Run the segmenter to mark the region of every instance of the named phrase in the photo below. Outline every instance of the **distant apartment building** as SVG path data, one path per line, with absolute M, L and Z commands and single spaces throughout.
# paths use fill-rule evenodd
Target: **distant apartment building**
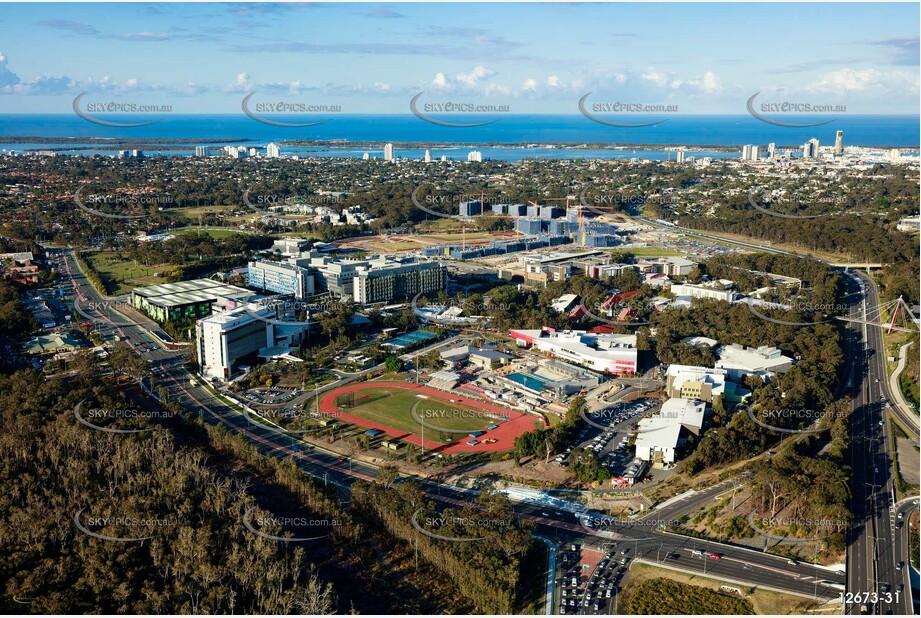
M 803 158 L 808 159 L 814 159 L 818 158 L 819 154 L 819 149 L 820 143 L 818 139 L 812 138 L 803 145 L 802 154 Z
M 839 156 L 843 154 L 843 131 L 839 129 L 836 133 L 834 152 L 835 156 Z
M 431 163 L 432 161 L 432 157 L 431 153 L 429 149 L 426 149 L 424 153 L 424 157 L 423 159 L 425 163 Z
M 385 161 L 394 161 L 394 148 L 392 143 L 388 143 L 384 145 L 383 152 L 383 156 Z
M 523 217 L 517 217 L 515 220 L 515 231 L 521 234 L 530 235 L 532 236 L 540 234 L 542 229 L 542 222 L 539 218 Z
M 685 159 L 685 151 L 683 150 L 678 150 L 676 154 L 676 162 L 680 164 L 680 163 L 684 163 Z
M 510 330 L 509 333 L 519 346 L 532 346 L 538 350 L 596 371 L 620 375 L 631 375 L 636 372 L 637 362 L 636 336 L 598 333 L 570 330 L 560 331 L 547 327 L 537 330 Z
M 759 147 L 756 145 L 744 145 L 742 151 L 742 160 L 758 162 L 759 158 Z
M 477 150 L 473 150 L 468 153 L 467 158 L 467 162 L 482 162 L 483 158 L 482 156 L 482 152 Z
M 483 203 L 479 200 L 470 200 L 466 201 L 459 202 L 459 215 L 462 216 L 469 217 L 482 214 L 483 210 Z
M 527 215 L 527 206 L 523 204 L 517 203 L 519 204 L 509 204 L 507 207 L 507 214 L 511 216 L 517 217 L 521 217 Z
M 195 146 L 195 157 L 207 157 L 209 154 L 209 148 L 206 146 Z
M 266 148 L 266 158 L 280 158 L 280 149 L 278 145 L 274 143 L 269 143 Z

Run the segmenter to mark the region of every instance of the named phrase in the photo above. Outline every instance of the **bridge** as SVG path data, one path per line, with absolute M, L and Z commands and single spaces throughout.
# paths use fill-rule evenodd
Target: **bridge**
M 912 332 L 918 330 L 921 323 L 918 316 L 914 315 L 906 302 L 900 296 L 896 299 L 879 305 L 868 307 L 862 316 L 857 318 L 838 316 L 837 320 L 876 326 L 886 329 L 886 333 L 890 335 L 893 331 Z

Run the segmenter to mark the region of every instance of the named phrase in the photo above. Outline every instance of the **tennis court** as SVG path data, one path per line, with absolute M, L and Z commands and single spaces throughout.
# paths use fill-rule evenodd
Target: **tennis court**
M 390 347 L 396 349 L 401 349 L 413 346 L 426 341 L 436 338 L 437 334 L 422 330 L 416 330 L 393 338 L 384 343 L 383 346 Z

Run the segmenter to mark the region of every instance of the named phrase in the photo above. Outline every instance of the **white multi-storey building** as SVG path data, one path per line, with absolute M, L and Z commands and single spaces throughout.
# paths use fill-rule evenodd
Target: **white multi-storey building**
M 539 350 L 597 371 L 621 375 L 628 375 L 636 372 L 638 352 L 636 348 L 636 335 L 593 333 L 585 331 L 557 331 L 547 326 L 539 330 L 510 330 L 509 334 L 514 338 L 519 346 L 532 346 Z
M 735 300 L 737 293 L 731 288 L 732 282 L 724 280 L 703 284 L 673 284 L 670 291 L 677 297 L 702 298 L 706 298 L 730 302 Z
M 247 310 L 242 307 L 231 311 L 214 314 L 197 322 L 196 329 L 199 363 L 201 372 L 204 377 L 221 380 L 229 380 L 241 371 L 242 366 L 255 364 L 259 350 L 271 346 L 268 319 L 274 318 L 274 312 L 268 309 Z

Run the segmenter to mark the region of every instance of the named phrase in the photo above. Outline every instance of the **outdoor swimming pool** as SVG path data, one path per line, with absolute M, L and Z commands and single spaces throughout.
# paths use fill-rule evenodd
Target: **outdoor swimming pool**
M 542 391 L 546 389 L 546 382 L 543 380 L 530 374 L 516 372 L 506 374 L 506 378 L 536 392 Z

